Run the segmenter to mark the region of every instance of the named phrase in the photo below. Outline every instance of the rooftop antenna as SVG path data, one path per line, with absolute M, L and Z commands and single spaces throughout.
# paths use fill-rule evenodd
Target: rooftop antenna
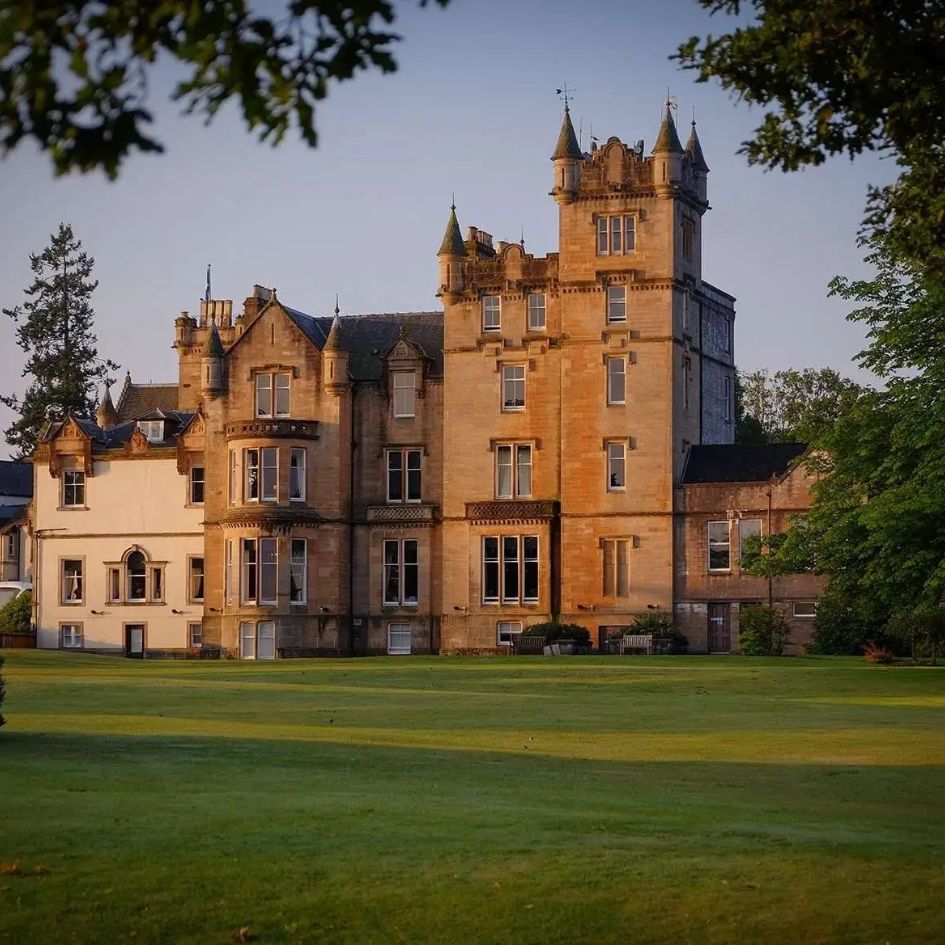
M 566 110 L 569 107 L 569 103 L 573 96 L 576 90 L 568 87 L 565 82 L 561 88 L 556 89 L 556 95 L 563 99 Z

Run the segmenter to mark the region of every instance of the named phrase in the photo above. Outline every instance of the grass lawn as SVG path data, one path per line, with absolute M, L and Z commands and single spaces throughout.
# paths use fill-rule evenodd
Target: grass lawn
M 638 658 L 289 660 L 275 663 L 144 662 L 57 653 L 6 650 L 7 724 L 0 732 L 0 865 L 19 861 L 23 875 L 0 875 L 0 944 L 227 943 L 247 925 L 258 943 L 629 943 L 906 945 L 945 942 L 945 669 L 873 666 L 847 659 Z

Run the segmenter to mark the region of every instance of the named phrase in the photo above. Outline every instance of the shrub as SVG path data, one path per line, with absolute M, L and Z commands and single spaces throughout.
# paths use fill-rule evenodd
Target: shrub
M 945 610 L 934 608 L 922 608 L 907 612 L 895 613 L 887 625 L 887 633 L 891 640 L 901 645 L 914 659 L 923 658 L 931 658 L 932 664 L 936 662 L 938 653 L 945 647 Z
M 892 663 L 895 657 L 893 653 L 881 646 L 869 644 L 864 649 L 864 656 L 869 663 L 880 664 L 885 664 Z
M 790 629 L 784 616 L 777 608 L 765 605 L 752 605 L 741 610 L 740 623 L 739 652 L 748 655 L 781 655 L 790 636 Z
M 0 610 L 0 634 L 27 634 L 31 632 L 31 593 L 27 591 L 6 603 Z
M 871 613 L 863 603 L 836 591 L 829 590 L 818 601 L 817 612 L 811 642 L 812 652 L 827 655 L 859 655 L 869 642 L 884 642 L 883 618 Z
M 580 645 L 590 645 L 590 633 L 586 628 L 573 624 L 565 624 L 552 621 L 529 626 L 522 631 L 524 636 L 544 636 L 548 644 L 565 641 L 572 641 Z

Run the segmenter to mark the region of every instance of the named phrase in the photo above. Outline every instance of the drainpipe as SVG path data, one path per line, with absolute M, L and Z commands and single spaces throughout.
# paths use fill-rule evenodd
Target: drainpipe
M 770 543 L 772 519 L 772 488 L 770 482 L 766 492 L 767 498 L 767 534 Z M 768 607 L 773 606 L 773 577 L 771 571 L 770 563 L 769 561 L 768 574 Z M 770 553 L 770 544 L 769 546 L 769 555 Z
M 349 638 L 348 650 L 350 655 L 354 656 L 354 579 L 355 545 L 354 504 L 355 474 L 355 450 L 357 445 L 355 438 L 355 412 L 356 388 L 352 382 L 350 389 L 350 438 L 349 461 L 349 500 L 348 517 L 349 559 L 348 588 Z

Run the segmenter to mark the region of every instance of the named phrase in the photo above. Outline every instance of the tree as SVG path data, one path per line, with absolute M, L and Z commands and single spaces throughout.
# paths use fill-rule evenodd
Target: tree
M 782 655 L 785 647 L 790 640 L 790 627 L 781 611 L 770 605 L 760 605 L 756 604 L 741 608 L 740 614 L 739 641 L 739 652 L 745 655 Z
M 391 49 L 400 37 L 384 28 L 395 22 L 394 0 L 290 0 L 276 17 L 261 16 L 250 0 L 111 0 L 37 4 L 26 0 L 10 0 L 0 7 L 0 146 L 6 151 L 31 138 L 51 157 L 57 173 L 102 169 L 114 179 L 124 159 L 134 152 L 161 152 L 162 144 L 148 133 L 148 69 L 158 57 L 175 59 L 187 72 L 173 92 L 173 100 L 185 102 L 187 112 L 202 114 L 208 123 L 232 97 L 239 102 L 246 125 L 264 139 L 278 144 L 293 124 L 310 147 L 316 144 L 315 105 L 327 96 L 329 86 L 373 67 L 388 74 L 397 68 Z M 450 0 L 434 0 L 444 7 Z
M 58 233 L 51 236 L 50 245 L 39 254 L 31 254 L 30 263 L 34 276 L 33 284 L 25 291 L 27 298 L 23 305 L 2 311 L 17 322 L 16 338 L 27 357 L 23 375 L 33 379 L 22 398 L 13 394 L 0 397 L 1 402 L 19 414 L 19 418 L 5 431 L 7 441 L 21 459 L 31 456 L 49 407 L 61 413 L 70 410 L 87 415 L 95 409 L 95 386 L 105 381 L 109 372 L 119 369 L 115 362 L 99 359 L 96 338 L 92 331 L 94 315 L 90 300 L 97 283 L 90 278 L 94 260 L 83 252 L 69 225 L 60 223 Z
M 31 633 L 32 611 L 32 593 L 27 591 L 11 599 L 0 608 L 0 635 L 7 634 L 27 634 Z
M 793 442 L 815 443 L 853 404 L 864 388 L 830 368 L 814 369 L 809 368 L 800 371 L 791 369 L 774 372 L 763 370 L 739 374 L 737 389 L 739 410 L 736 435 L 739 442 L 759 443 Z
M 694 37 L 679 47 L 675 57 L 684 68 L 696 71 L 700 83 L 714 79 L 741 99 L 766 109 L 761 123 L 741 149 L 751 163 L 787 170 L 823 163 L 828 156 L 876 151 L 895 157 L 901 173 L 892 186 L 870 189 L 865 224 L 871 233 L 885 236 L 890 253 L 900 259 L 910 259 L 945 275 L 945 84 L 941 80 L 945 48 L 945 6 L 941 0 L 860 0 L 856 3 L 839 3 L 834 0 L 698 0 L 711 14 L 741 15 L 746 7 L 756 16 L 749 24 L 740 19 L 732 31 L 720 36 Z

